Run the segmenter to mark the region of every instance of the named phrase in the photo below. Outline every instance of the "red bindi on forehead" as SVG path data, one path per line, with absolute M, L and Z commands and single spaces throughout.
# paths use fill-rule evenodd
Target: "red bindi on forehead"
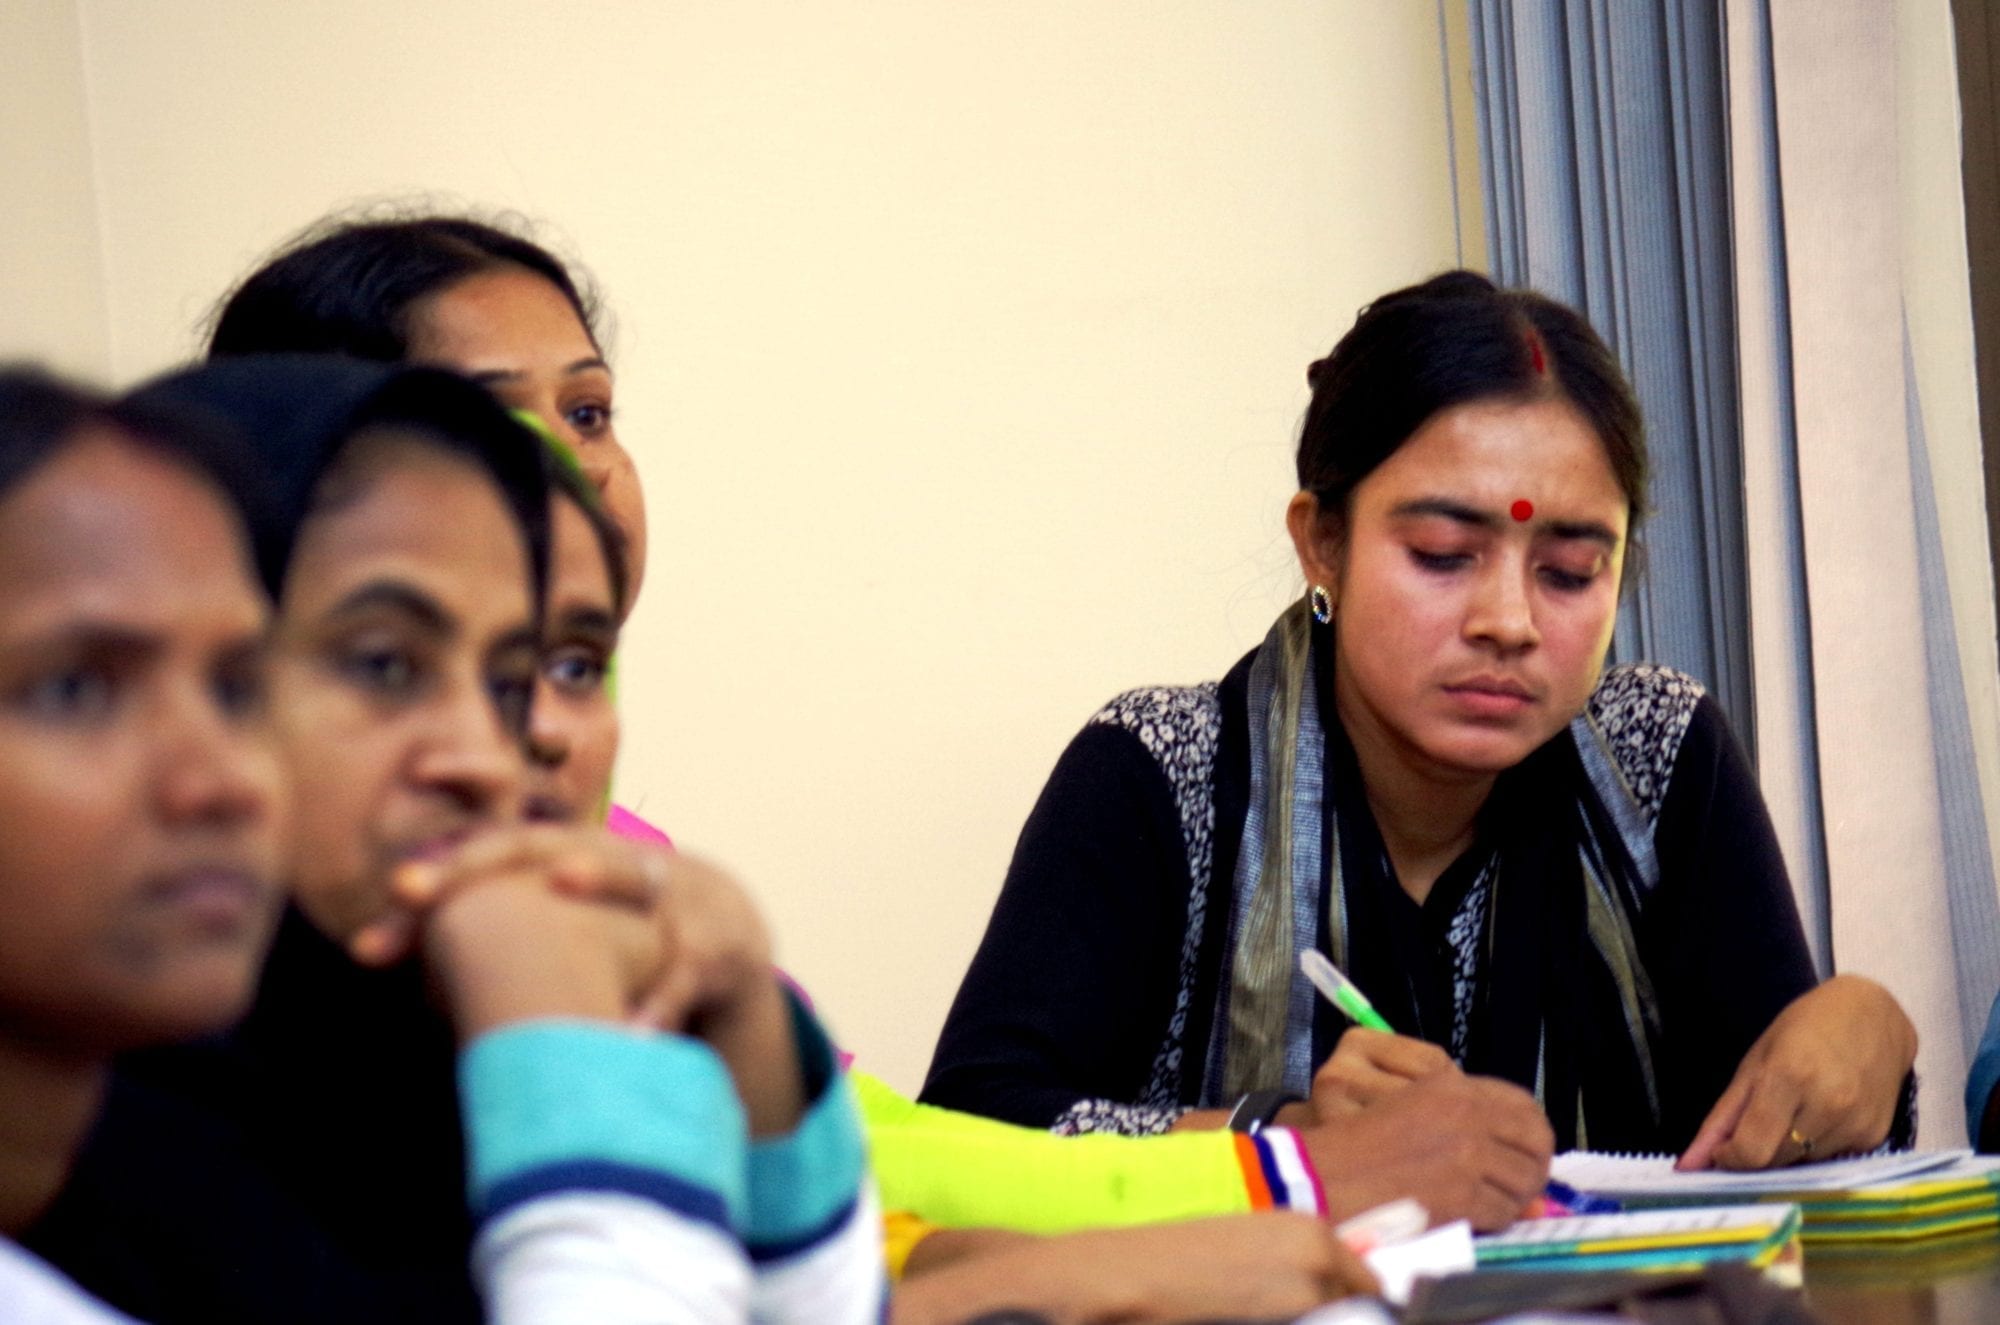
M 1525 499 L 1514 501 L 1510 508 L 1510 513 L 1513 519 L 1518 522 L 1525 522 L 1532 518 L 1534 511 L 1533 503 Z
M 1548 359 L 1542 340 L 1535 328 L 1531 326 L 1525 328 L 1523 333 L 1529 353 L 1532 371 L 1536 377 L 1546 376 L 1548 372 Z

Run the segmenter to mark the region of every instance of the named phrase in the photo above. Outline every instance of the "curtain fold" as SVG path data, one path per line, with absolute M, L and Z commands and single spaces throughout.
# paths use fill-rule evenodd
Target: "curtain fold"
M 1906 421 L 1912 482 L 1924 652 L 1930 683 L 1927 689 L 1937 781 L 1948 922 L 1955 965 L 1955 987 L 1961 1044 L 1968 1058 L 1975 1047 L 2000 978 L 2000 904 L 1981 796 L 1975 745 L 1948 582 L 1944 526 L 1940 516 L 1908 328 L 1903 336 Z
M 1783 210 L 1778 177 L 1776 107 L 1770 72 L 1770 36 L 1766 0 L 1730 0 L 1726 33 L 1738 346 L 1739 413 L 1745 482 L 1747 555 L 1760 781 L 1789 869 L 1815 962 L 1823 976 L 1832 972 L 1832 941 L 1812 659 L 1795 414 Z

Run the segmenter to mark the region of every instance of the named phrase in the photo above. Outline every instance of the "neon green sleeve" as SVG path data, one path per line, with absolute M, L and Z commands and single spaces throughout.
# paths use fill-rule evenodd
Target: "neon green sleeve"
M 871 1149 L 871 1162 L 885 1211 L 906 1211 L 942 1227 L 990 1227 L 1042 1234 L 1242 1212 L 1277 1205 L 1311 1209 L 1318 1194 L 1288 1193 L 1284 1181 L 1265 1182 L 1269 1149 L 1230 1132 L 1192 1132 L 1142 1138 L 1102 1135 L 1067 1137 L 916 1103 L 867 1073 L 852 1072 Z

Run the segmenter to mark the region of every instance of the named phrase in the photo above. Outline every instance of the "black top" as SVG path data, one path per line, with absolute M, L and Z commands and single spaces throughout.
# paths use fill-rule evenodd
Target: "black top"
M 1108 1115 L 1111 1130 L 1153 1131 L 1213 1090 L 1202 1069 L 1221 982 L 1227 980 L 1232 883 L 1249 794 L 1248 657 L 1219 686 L 1134 692 L 1112 703 L 1069 744 L 1025 826 L 987 930 L 943 1028 L 922 1100 L 1037 1127 Z M 1655 1051 L 1662 1121 L 1591 1118 L 1590 1143 L 1684 1148 L 1753 1042 L 1785 1005 L 1816 982 L 1780 853 L 1753 776 L 1718 707 L 1687 679 L 1661 669 L 1614 668 L 1592 703 L 1616 690 L 1617 712 L 1592 711 L 1642 807 L 1651 809 L 1659 881 L 1636 918 L 1636 942 L 1662 1013 Z M 1490 852 L 1493 832 L 1482 838 L 1442 879 L 1421 908 L 1393 885 L 1369 887 L 1369 872 L 1346 867 L 1352 976 L 1397 1028 L 1449 1045 L 1452 955 L 1442 931 Z M 1338 766 L 1346 740 L 1329 720 L 1329 779 L 1345 823 L 1366 828 L 1341 834 L 1342 859 L 1380 846 L 1364 801 Z M 1312 1061 L 1324 1061 L 1347 1023 L 1322 1001 L 1314 1014 Z M 1542 992 L 1543 1003 L 1615 999 L 1615 990 L 1583 987 Z M 1495 951 L 1535 940 L 1535 919 L 1518 921 L 1510 939 L 1504 909 Z M 1533 1073 L 1470 1062 L 1534 1089 Z M 1536 826 L 1515 821 L 1494 831 L 1532 840 Z M 1511 811 L 1496 795 L 1482 823 Z M 1566 730 L 1530 759 L 1558 754 Z M 1679 709 L 1657 736 L 1647 724 Z M 1593 1047 L 1581 1033 L 1576 1052 L 1587 1059 Z M 1503 870 L 1497 888 L 1523 886 Z M 1139 1100 L 1167 1108 L 1125 1109 Z
M 415 964 L 384 971 L 359 968 L 294 910 L 283 921 L 253 1009 L 240 1028 L 213 1042 L 131 1056 L 63 1194 L 23 1242 L 105 1301 L 153 1325 L 245 1321 L 478 1322 L 482 1316 L 468 1266 L 475 1227 L 467 1211 L 463 1147 L 457 1111 L 455 1044 L 447 1021 L 430 1007 Z
M 277 1189 L 230 1128 L 181 1100 L 124 1079 L 116 1079 L 101 1117 L 56 1200 L 20 1241 L 105 1302 L 151 1325 L 208 1322 L 218 1325 L 264 1325 L 272 1321 L 328 1322 L 386 1319 L 364 1280 L 344 1266 L 324 1233 Z

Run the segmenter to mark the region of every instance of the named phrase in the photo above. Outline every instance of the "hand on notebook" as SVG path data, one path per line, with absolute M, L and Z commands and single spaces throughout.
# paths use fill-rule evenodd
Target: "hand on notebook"
M 1676 1166 L 1681 1169 L 1758 1169 L 1872 1149 L 1887 1136 L 1904 1079 L 1914 1061 L 1917 1045 L 1916 1028 L 1884 987 L 1860 976 L 1835 976 L 1792 1002 L 1755 1042 Z
M 1365 1107 L 1297 1129 L 1325 1188 L 1330 1217 L 1336 1221 L 1400 1197 L 1413 1197 L 1425 1207 L 1434 1224 L 1465 1218 L 1482 1231 L 1506 1227 L 1544 1188 L 1553 1147 L 1553 1132 L 1533 1097 L 1514 1085 L 1491 1078 L 1465 1076 L 1454 1068 L 1406 1084 Z
M 1425 1040 L 1355 1026 L 1344 1033 L 1335 1050 L 1316 1071 L 1312 1086 L 1312 1107 L 1320 1118 L 1330 1120 L 1356 1112 L 1417 1081 L 1432 1076 L 1459 1073 L 1459 1068 L 1442 1048 Z

